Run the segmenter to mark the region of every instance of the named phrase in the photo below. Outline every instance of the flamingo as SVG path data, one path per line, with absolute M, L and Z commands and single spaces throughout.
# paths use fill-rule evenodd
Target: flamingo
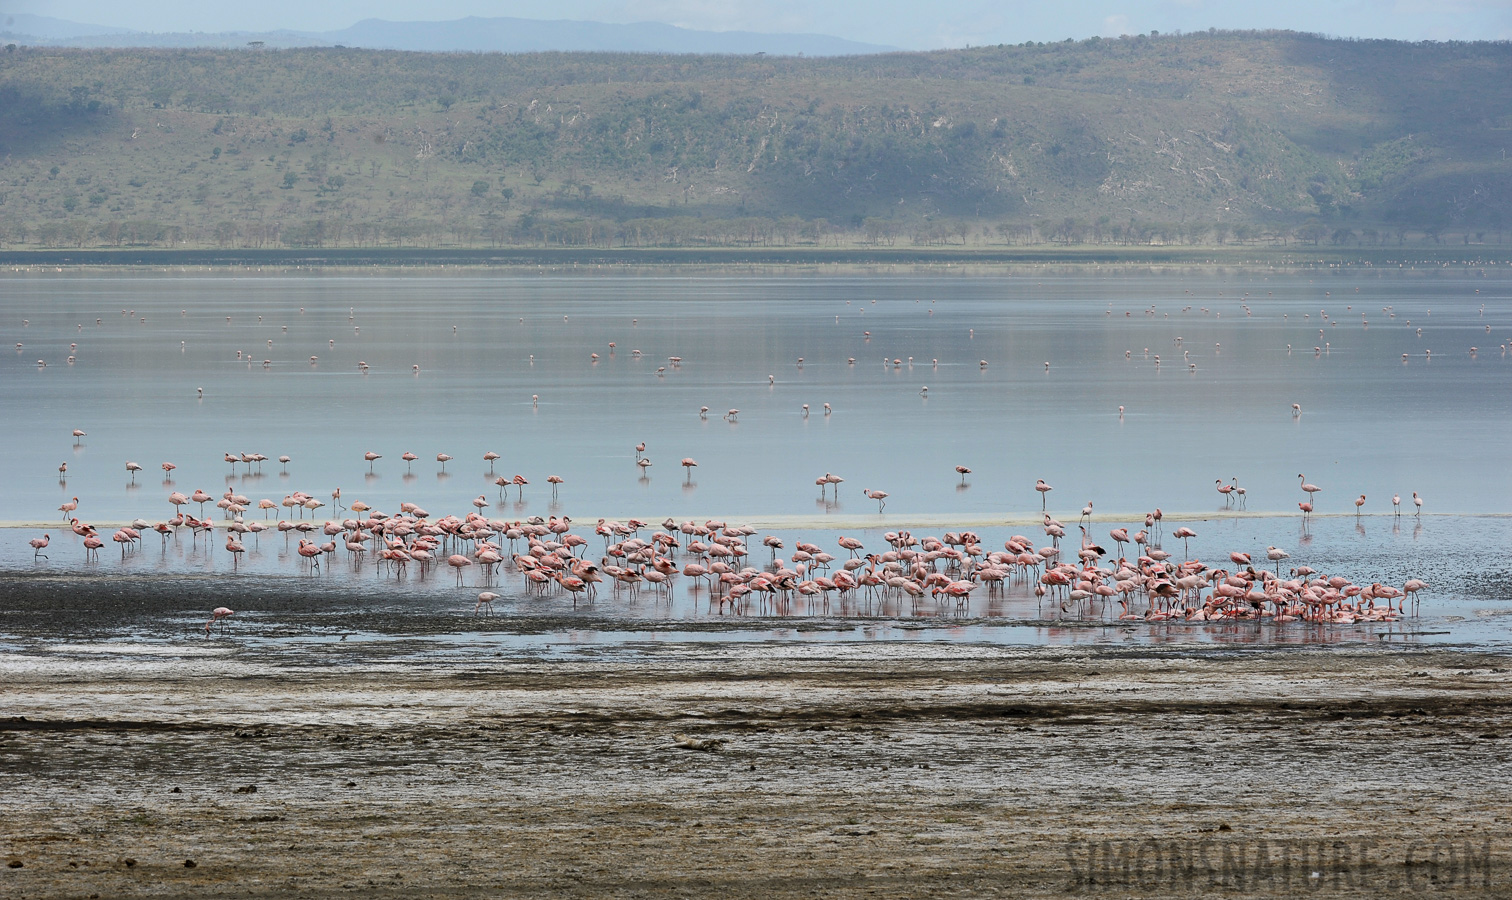
M 1400 505 L 1401 499 L 1399 494 L 1393 494 L 1392 501 L 1394 512 L 1394 516 L 1399 517 L 1400 515 Z
M 488 614 L 491 615 L 493 610 L 492 604 L 495 600 L 500 599 L 500 595 L 496 593 L 486 591 L 480 593 L 477 598 L 477 603 L 473 614 L 478 615 L 479 609 L 486 606 L 488 609 Z
M 70 514 L 77 510 L 79 498 L 74 496 L 71 501 L 67 501 L 60 505 L 59 510 L 64 513 L 64 520 L 66 521 L 70 518 Z
M 1173 531 L 1172 536 L 1183 539 L 1184 555 L 1190 558 L 1190 555 L 1187 542 L 1189 538 L 1197 536 L 1195 531 L 1186 526 L 1179 526 Z
M 1221 479 L 1215 479 L 1216 489 L 1225 499 L 1225 508 L 1229 507 L 1232 502 L 1232 493 L 1234 490 L 1234 486 L 1223 483 Z
M 1414 615 L 1417 615 L 1417 593 L 1422 590 L 1428 587 L 1426 583 L 1418 579 L 1414 578 L 1406 581 L 1402 589 L 1403 593 L 1404 603 L 1407 596 L 1411 596 L 1414 602 Z
M 552 485 L 552 495 L 555 499 L 557 495 L 558 486 L 566 481 L 561 476 L 555 475 L 548 475 L 546 481 Z
M 1313 499 L 1313 495 L 1323 490 L 1320 487 L 1306 482 L 1304 474 L 1298 474 L 1301 490 L 1305 492 L 1309 495 L 1308 499 L 1310 504 Z
M 438 453 L 436 457 L 437 461 L 441 464 L 441 471 L 445 473 L 445 463 L 454 457 L 444 453 Z
M 498 454 L 492 451 L 488 451 L 483 455 L 483 459 L 488 462 L 490 467 L 489 472 L 493 474 L 494 468 L 494 461 L 502 457 Z
M 471 565 L 471 561 L 466 556 L 459 554 L 455 554 L 447 557 L 447 564 L 456 570 L 457 578 L 457 584 L 461 586 L 463 574 L 462 570 Z
M 205 635 L 209 635 L 213 626 L 219 622 L 224 629 L 224 620 L 234 615 L 234 611 L 226 607 L 217 607 L 212 612 L 211 618 L 207 622 L 205 626 Z
M 34 562 L 39 558 L 50 558 L 41 551 L 48 546 L 50 541 L 50 534 L 45 534 L 40 538 L 30 539 L 29 544 L 34 550 Z
M 1042 479 L 1037 479 L 1035 490 L 1041 493 L 1042 501 L 1042 511 L 1045 511 L 1047 507 L 1047 493 L 1054 489 Z
M 363 458 L 370 463 L 370 474 L 373 470 L 373 463 L 378 459 L 382 458 L 381 454 L 370 451 L 365 453 Z
M 965 484 L 967 475 L 972 473 L 972 469 L 963 465 L 955 465 L 955 470 L 961 477 L 961 484 Z
M 683 458 L 680 463 L 685 469 L 687 480 L 691 482 L 691 470 L 693 467 L 697 467 L 698 463 L 692 458 Z
M 407 472 L 412 471 L 412 462 L 418 459 L 418 456 L 411 452 L 407 451 L 401 455 L 401 459 L 407 463 Z
M 1361 494 L 1354 502 L 1357 512 L 1357 519 L 1360 517 L 1362 508 L 1366 500 L 1366 494 Z
M 1279 578 L 1279 562 L 1290 557 L 1289 553 L 1275 546 L 1271 546 L 1267 548 L 1267 558 L 1271 561 L 1276 564 L 1276 574 Z
M 869 499 L 878 501 L 879 505 L 879 515 L 885 506 L 885 500 L 889 495 L 888 493 L 880 490 L 871 490 L 863 488 L 862 493 Z
M 1412 492 L 1412 496 L 1416 509 L 1415 515 L 1420 516 L 1423 503 L 1422 499 L 1416 491 Z

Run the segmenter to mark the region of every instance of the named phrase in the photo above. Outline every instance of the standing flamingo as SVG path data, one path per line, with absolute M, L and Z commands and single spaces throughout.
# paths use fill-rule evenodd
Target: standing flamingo
M 43 558 L 49 558 L 46 554 L 40 552 L 49 545 L 50 539 L 50 534 L 45 534 L 40 538 L 35 538 L 30 540 L 28 544 L 34 548 L 34 562 L 38 557 Z
M 1046 510 L 1047 506 L 1047 493 L 1054 489 L 1042 479 L 1038 479 L 1035 486 L 1035 490 L 1041 493 L 1042 499 L 1042 512 Z
M 1394 516 L 1399 517 L 1400 515 L 1400 505 L 1401 499 L 1399 494 L 1393 494 L 1392 501 L 1394 512 Z
M 961 484 L 965 484 L 967 475 L 972 473 L 972 469 L 963 465 L 955 465 L 955 470 L 961 477 Z
M 70 514 L 77 509 L 79 502 L 79 497 L 73 497 L 71 501 L 67 501 L 60 505 L 59 510 L 64 513 L 64 520 L 66 521 L 70 518 Z
M 373 470 L 373 463 L 378 459 L 383 457 L 381 455 L 371 451 L 365 453 L 363 458 L 370 463 L 370 474 Z
M 1420 516 L 1423 503 L 1422 499 L 1416 491 L 1411 494 L 1416 508 L 1416 515 Z
M 889 495 L 888 493 L 880 490 L 871 490 L 863 488 L 863 494 L 869 499 L 878 501 L 879 505 L 879 515 L 885 506 L 885 500 Z
M 1195 531 L 1188 527 L 1184 526 L 1179 526 L 1173 531 L 1172 536 L 1183 539 L 1184 555 L 1190 560 L 1190 555 L 1188 547 L 1188 538 L 1197 536 Z
M 1279 578 L 1279 562 L 1290 557 L 1288 552 L 1274 546 L 1267 547 L 1267 558 L 1276 565 L 1276 574 Z
M 224 629 L 224 620 L 234 615 L 234 611 L 225 607 L 218 607 L 213 610 L 211 617 L 207 622 L 205 628 L 205 632 L 208 637 L 213 626 L 219 622 Z
M 1354 502 L 1357 512 L 1357 519 L 1360 518 L 1362 508 L 1366 500 L 1366 494 L 1361 494 Z
M 1314 495 L 1322 490 L 1320 487 L 1306 482 L 1304 474 L 1298 474 L 1301 490 L 1305 492 L 1309 495 L 1308 499 L 1311 504 Z
M 683 458 L 680 463 L 685 469 L 687 481 L 691 482 L 691 470 L 693 467 L 697 467 L 698 463 L 692 458 Z

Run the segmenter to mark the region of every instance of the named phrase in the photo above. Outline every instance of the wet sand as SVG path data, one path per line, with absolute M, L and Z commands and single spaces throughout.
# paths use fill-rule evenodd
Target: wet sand
M 114 660 L 28 654 L 0 655 L 0 863 L 0 896 L 434 896 L 703 897 L 1075 895 L 1508 895 L 1512 890 L 1512 695 L 1507 656 L 1464 650 L 1011 649 L 973 645 L 801 646 L 670 645 L 544 661 L 507 655 L 433 667 L 250 651 L 208 641 L 200 654 Z

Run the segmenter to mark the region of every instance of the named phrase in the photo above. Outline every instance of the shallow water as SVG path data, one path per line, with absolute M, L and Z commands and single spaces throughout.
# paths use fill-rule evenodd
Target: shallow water
M 1221 509 L 1214 481 L 1238 479 L 1250 510 L 1296 511 L 1298 472 L 1320 486 L 1319 511 L 1346 511 L 1365 492 L 1368 512 L 1389 510 L 1389 496 L 1419 491 L 1429 512 L 1505 512 L 1512 476 L 1499 451 L 1512 436 L 1512 370 L 1501 348 L 1512 328 L 1507 273 L 1481 270 L 1150 273 L 1124 269 L 989 276 L 567 276 L 503 273 L 446 276 L 14 275 L 4 280 L 0 332 L 0 376 L 7 505 L 0 519 L 44 522 L 73 495 L 86 521 L 163 518 L 170 489 L 279 498 L 297 489 L 327 500 L 333 489 L 387 511 L 406 499 L 432 510 L 463 511 L 481 494 L 495 516 L 862 516 L 877 510 L 859 489 L 887 490 L 886 513 L 902 516 L 1024 513 L 1038 509 L 1035 479 L 1053 484 L 1052 509 L 1071 514 L 1089 500 L 1111 513 Z M 289 467 L 226 465 L 226 452 L 292 456 Z M 821 502 L 813 479 L 829 471 L 845 477 L 838 502 Z M 504 504 L 493 481 L 498 472 L 531 481 Z M 632 447 L 644 440 L 653 466 L 642 476 Z M 566 478 L 553 502 L 546 475 Z M 144 466 L 131 486 L 125 461 Z M 159 463 L 179 465 L 166 485 Z M 953 466 L 974 469 L 963 487 Z M 491 474 L 482 454 L 502 453 Z M 363 452 L 383 453 L 369 472 Z M 436 454 L 455 456 L 442 473 Z
M 224 636 L 240 648 L 309 654 L 312 664 L 349 654 L 367 659 L 468 659 L 497 653 L 555 655 L 579 651 L 632 651 L 639 642 L 887 642 L 934 641 L 1026 645 L 1192 644 L 1229 647 L 1370 643 L 1512 645 L 1512 609 L 1506 566 L 1483 556 L 1482 547 L 1512 543 L 1512 517 L 1317 517 L 1305 528 L 1298 519 L 1267 517 L 1193 520 L 1189 548 L 1166 536 L 1167 550 L 1227 566 L 1227 552 L 1237 549 L 1263 557 L 1266 547 L 1282 541 L 1292 555 L 1286 567 L 1303 564 L 1362 583 L 1400 584 L 1411 576 L 1429 582 L 1417 616 L 1392 623 L 1353 626 L 1277 625 L 1252 622 L 1158 624 L 1117 621 L 1117 603 L 1079 606 L 1033 596 L 1033 580 L 1011 579 L 998 592 L 980 588 L 966 601 L 858 596 L 722 603 L 700 581 L 678 576 L 667 593 L 601 586 L 597 599 L 576 601 L 558 589 L 538 594 L 511 568 L 491 574 L 476 565 L 457 575 L 443 565 L 427 573 L 413 566 L 403 575 L 342 553 L 307 571 L 282 535 L 265 534 L 236 565 L 216 543 L 147 536 L 141 548 L 122 557 L 108 547 L 97 562 L 85 562 L 76 536 L 65 532 L 48 549 L 50 559 L 34 562 L 15 529 L 6 529 L 0 559 L 0 652 L 35 650 L 80 654 L 201 652 Z M 839 532 L 774 530 L 789 550 L 797 540 L 810 540 L 847 558 L 834 542 Z M 237 615 L 205 641 L 206 610 L 222 604 L 237 609 Z M 871 551 L 887 549 L 880 530 L 848 531 Z M 987 548 L 1030 529 L 980 529 Z M 486 589 L 500 594 L 490 613 L 477 611 L 476 595 Z M 768 566 L 772 554 L 752 538 L 751 565 Z M 1100 535 L 1118 523 L 1098 522 L 1091 530 Z M 595 557 L 604 549 L 595 537 L 588 554 Z
M 1069 524 L 1089 499 L 1100 515 L 1094 538 L 1155 508 L 1199 519 L 1191 554 L 1211 560 L 1276 544 L 1318 569 L 1389 584 L 1420 576 L 1435 586 L 1422 621 L 1362 631 L 1138 626 L 1135 641 L 1503 640 L 1497 555 L 1510 541 L 1508 513 L 1509 363 L 1502 346 L 1512 328 L 1512 280 L 1498 270 L 1010 270 L 996 275 L 786 274 L 770 276 L 492 273 L 339 275 L 9 274 L 0 284 L 0 342 L 0 398 L 7 521 L 62 525 L 58 504 L 77 495 L 80 518 L 97 523 L 167 519 L 169 491 L 235 492 L 278 501 L 293 490 L 392 511 L 406 499 L 439 515 L 471 512 L 476 497 L 493 519 L 569 514 L 587 535 L 596 516 L 748 521 L 829 547 L 841 532 L 880 548 L 883 528 L 911 525 L 918 536 L 973 526 L 994 550 L 1013 532 L 1041 538 L 1036 477 L 1054 484 L 1048 508 Z M 466 622 L 482 573 L 470 570 L 461 589 L 448 570 L 398 582 L 338 557 L 310 577 L 281 537 L 266 533 L 233 571 L 220 535 L 209 552 L 182 537 L 164 547 L 152 533 L 125 561 L 112 544 L 88 567 L 73 535 L 52 525 L 51 559 L 33 565 L 27 528 L 0 531 L 6 614 L 0 646 L 64 640 L 73 628 L 92 641 L 179 641 L 203 625 L 204 610 L 236 596 L 240 640 L 297 642 L 348 633 L 347 646 L 475 644 Z M 496 619 L 478 637 L 546 648 L 575 623 L 616 647 L 654 629 L 774 638 L 768 618 L 805 623 L 836 640 L 916 638 L 890 621 L 922 623 L 931 639 L 1036 642 L 1130 640 L 1095 613 L 1044 610 L 1021 583 L 995 599 L 980 590 L 965 607 L 864 604 L 751 609 L 733 618 L 682 584 L 669 600 L 608 594 L 588 609 L 531 597 L 507 574 Z M 125 615 L 91 603 L 80 585 L 172 585 L 172 597 Z M 77 618 L 50 620 L 17 599 L 39 584 L 69 584 Z M 1296 516 L 1299 471 L 1324 489 L 1310 530 Z M 1240 484 L 1249 516 L 1229 517 L 1214 479 Z M 226 465 L 223 452 L 292 456 L 291 464 Z M 813 478 L 830 471 L 846 478 L 837 498 L 821 497 Z M 495 477 L 520 473 L 531 483 L 502 500 Z M 653 465 L 642 473 L 633 446 L 643 440 Z M 887 490 L 885 514 L 860 489 Z M 1352 500 L 1363 492 L 1367 517 L 1356 523 Z M 1404 517 L 1392 517 L 1391 494 L 1403 496 Z M 1430 514 L 1415 518 L 1414 489 Z M 546 475 L 566 478 L 554 498 Z M 131 483 L 125 461 L 145 467 Z

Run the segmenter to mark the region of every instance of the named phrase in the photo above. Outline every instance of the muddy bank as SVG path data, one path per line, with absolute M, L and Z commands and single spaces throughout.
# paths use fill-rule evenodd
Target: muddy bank
M 1291 894 L 1505 896 L 1512 888 L 1511 691 L 1507 657 L 1467 652 L 1358 650 L 1241 652 L 1032 650 L 958 646 L 769 648 L 699 645 L 546 663 L 515 659 L 421 671 L 412 666 L 352 664 L 316 670 L 250 654 L 125 661 L 0 657 L 0 863 L 0 892 L 9 897 L 234 896 L 875 896 Z

